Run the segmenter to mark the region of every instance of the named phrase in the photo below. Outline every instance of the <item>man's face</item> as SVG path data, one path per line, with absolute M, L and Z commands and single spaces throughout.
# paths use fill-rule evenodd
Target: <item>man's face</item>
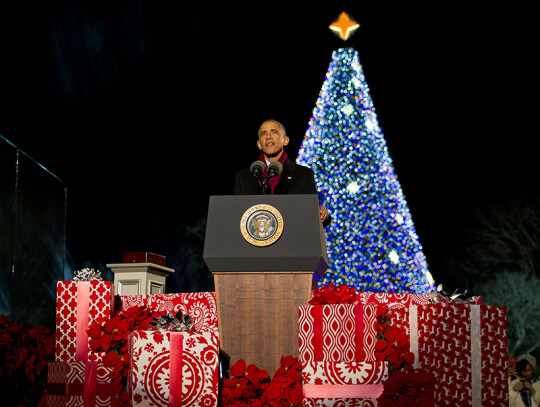
M 273 158 L 277 160 L 281 156 L 284 146 L 288 145 L 289 141 L 288 136 L 285 136 L 278 123 L 271 121 L 269 121 L 262 124 L 258 132 L 259 140 L 258 138 L 257 144 L 259 148 L 268 159 Z

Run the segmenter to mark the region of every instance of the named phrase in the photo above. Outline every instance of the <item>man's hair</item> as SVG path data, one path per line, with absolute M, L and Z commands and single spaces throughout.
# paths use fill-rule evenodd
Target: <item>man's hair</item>
M 272 119 L 266 119 L 268 120 L 264 120 L 259 127 L 259 129 L 264 124 L 268 122 L 274 122 L 277 124 L 281 131 L 284 137 L 285 135 L 286 137 L 286 132 L 285 128 L 279 121 Z M 259 137 L 259 134 L 256 135 Z

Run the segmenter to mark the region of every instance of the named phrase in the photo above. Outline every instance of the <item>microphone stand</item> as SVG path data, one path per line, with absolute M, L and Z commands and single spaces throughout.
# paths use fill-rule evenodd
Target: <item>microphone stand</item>
M 267 179 L 262 177 L 260 177 L 258 178 L 258 182 L 261 189 L 263 195 L 267 195 L 268 185 Z

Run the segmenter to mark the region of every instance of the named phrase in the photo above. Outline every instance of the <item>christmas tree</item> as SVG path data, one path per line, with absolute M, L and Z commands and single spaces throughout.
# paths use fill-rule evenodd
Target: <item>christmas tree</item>
M 358 54 L 353 48 L 341 48 L 334 52 L 305 136 L 299 151 L 297 162 L 313 169 L 322 203 L 330 210 L 333 220 L 326 230 L 329 270 L 318 284 L 323 285 L 333 282 L 337 285 L 345 283 L 362 291 L 424 294 L 433 288 L 433 282 L 400 185 L 396 176 L 383 134 L 380 128 Z

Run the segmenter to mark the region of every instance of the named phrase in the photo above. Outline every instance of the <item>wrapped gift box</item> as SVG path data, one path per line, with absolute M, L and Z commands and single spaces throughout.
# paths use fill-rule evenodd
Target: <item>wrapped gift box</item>
M 55 335 L 56 339 L 55 356 L 57 361 L 100 361 L 102 355 L 97 353 L 91 353 L 89 348 L 87 330 L 91 323 L 95 321 L 101 324 L 112 316 L 114 312 L 114 288 L 112 282 L 94 280 L 92 281 L 61 281 L 57 282 L 56 328 Z
M 302 381 L 303 385 L 355 385 L 378 384 L 384 383 L 388 378 L 389 372 L 389 367 L 387 362 L 326 362 L 321 361 L 317 362 L 308 362 L 303 365 L 302 376 Z
M 388 362 L 322 362 L 308 362 L 303 365 L 302 375 L 303 393 L 304 397 L 315 400 L 318 399 L 330 398 L 334 399 L 349 398 L 363 399 L 366 398 L 377 398 L 384 391 L 383 384 L 388 378 L 389 372 Z
M 436 380 L 434 389 L 435 406 L 477 406 L 508 405 L 507 346 L 506 308 L 500 306 L 474 305 L 455 302 L 449 302 L 391 310 L 392 324 L 402 329 L 409 335 L 411 350 L 415 355 L 415 367 L 428 370 L 434 374 Z
M 130 336 L 130 356 L 129 387 L 130 403 L 136 407 L 153 406 L 169 407 L 180 406 L 186 407 L 191 406 L 217 406 L 218 400 L 218 335 L 214 332 L 204 332 L 200 333 L 190 332 L 134 331 Z
M 122 263 L 151 263 L 163 266 L 165 266 L 166 262 L 166 258 L 165 256 L 152 253 L 148 252 L 130 252 L 126 253 L 123 253 L 122 258 Z
M 118 307 L 124 310 L 128 309 L 132 307 L 145 306 L 154 311 L 167 311 L 175 315 L 179 311 L 190 316 L 194 319 L 194 332 L 218 332 L 217 308 L 216 301 L 215 292 L 197 292 L 195 293 L 186 293 L 164 294 L 127 296 L 118 296 L 119 303 Z
M 404 307 L 409 307 L 413 305 L 427 305 L 431 304 L 430 297 L 428 294 L 407 294 L 385 293 L 359 292 L 357 295 L 357 300 L 359 304 L 377 304 L 388 305 L 389 308 Z M 471 298 L 477 304 L 481 304 L 481 297 L 477 296 Z
M 375 351 L 376 335 L 375 324 L 377 317 L 377 305 L 370 305 L 334 304 L 330 305 L 311 305 L 299 307 L 299 360 L 303 366 L 308 362 L 324 361 L 329 362 L 347 362 L 362 361 L 366 362 L 375 361 Z
M 104 367 L 100 362 L 53 362 L 48 364 L 47 407 L 77 407 L 110 406 L 112 401 L 112 390 L 110 387 L 111 378 L 110 376 L 112 369 Z
M 366 398 L 362 399 L 352 398 L 304 398 L 302 402 L 302 407 L 376 407 L 378 404 L 376 398 Z

